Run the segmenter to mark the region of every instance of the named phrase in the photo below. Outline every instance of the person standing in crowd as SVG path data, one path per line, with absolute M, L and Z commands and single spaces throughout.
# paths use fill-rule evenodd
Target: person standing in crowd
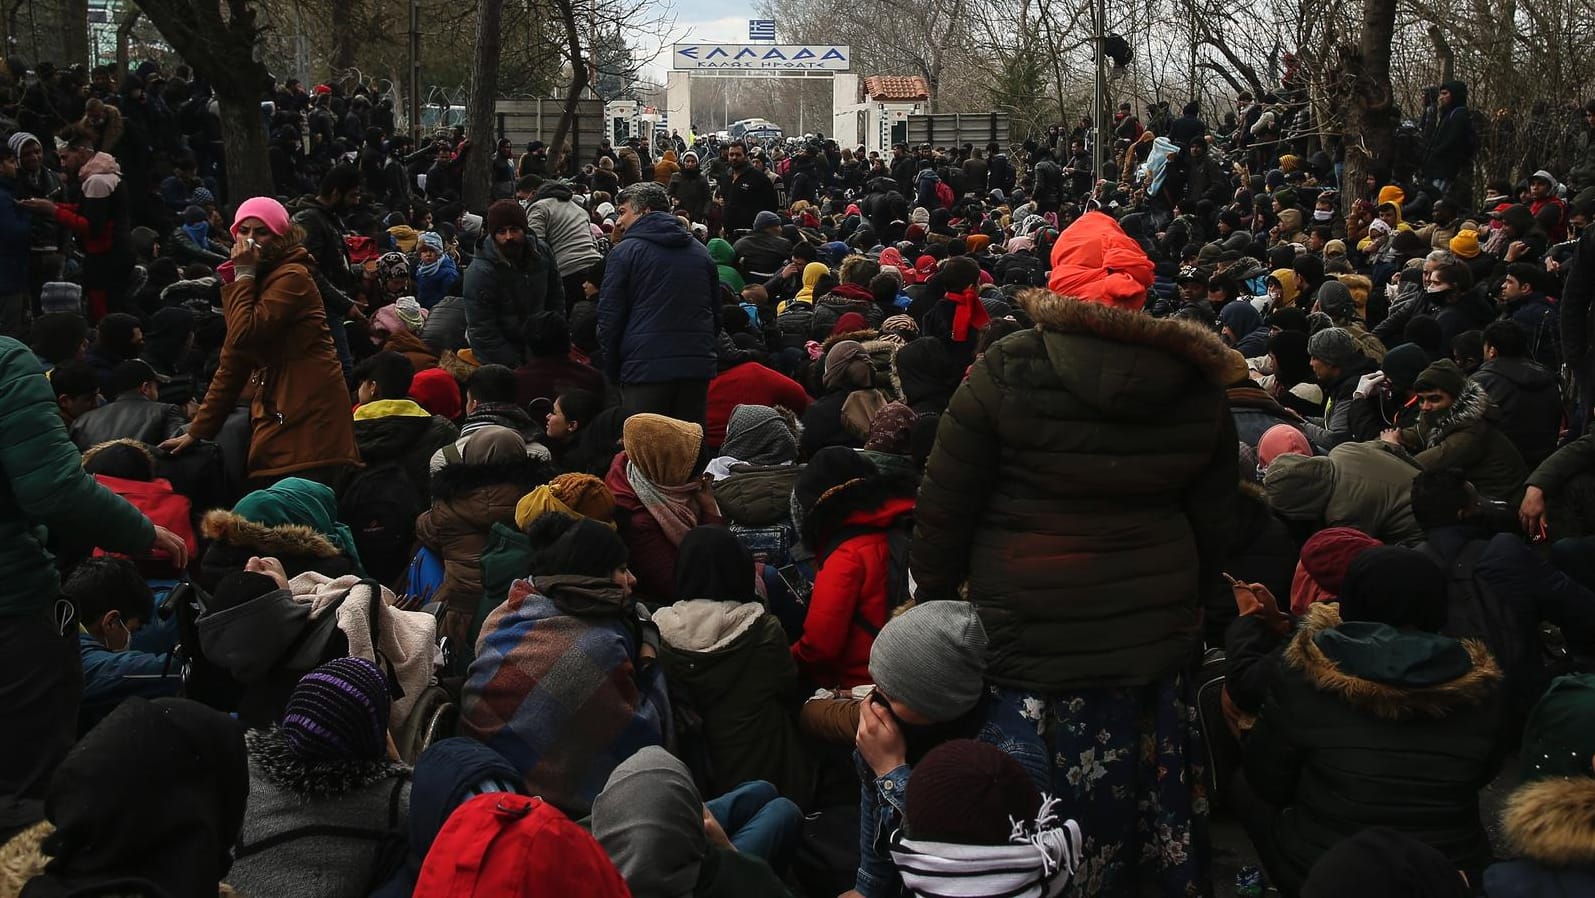
M 32 214 L 20 204 L 19 166 L 16 154 L 10 145 L 0 146 L 0 333 L 21 339 L 26 337 L 32 316 L 31 278 L 29 272 L 30 253 L 29 240 L 33 230 Z
M 360 204 L 360 171 L 352 164 L 335 165 L 323 176 L 316 195 L 302 197 L 292 204 L 293 221 L 305 230 L 305 247 L 316 262 L 319 275 L 336 290 L 321 289 L 329 329 L 346 378 L 352 371 L 352 361 L 344 320 L 351 312 L 359 314 L 351 298 L 357 291 L 358 279 L 350 267 L 341 217 Z
M 726 160 L 730 169 L 729 182 L 721 185 L 721 194 L 724 200 L 724 213 L 723 226 L 732 239 L 742 236 L 738 233 L 754 227 L 754 219 L 761 212 L 775 212 L 780 206 L 775 184 L 763 169 L 751 163 L 746 145 L 740 142 L 733 142 L 726 148 Z
M 188 551 L 181 537 L 157 525 L 86 473 L 56 409 L 55 399 L 31 351 L 13 339 L 0 336 L 0 465 L 5 485 L 0 494 L 0 568 L 6 575 L 0 586 L 0 726 L 8 736 L 0 742 L 0 839 L 42 819 L 49 778 L 75 740 L 84 682 L 75 631 L 76 613 L 70 602 L 61 601 L 61 578 L 47 545 L 76 545 L 136 554 L 163 551 L 180 567 L 187 565 Z
M 1238 474 L 1235 431 L 1224 388 L 1245 375 L 1245 361 L 1211 332 L 1142 316 L 1146 288 L 1120 265 L 1091 279 L 1075 277 L 1069 297 L 1038 290 L 1021 294 L 1018 302 L 1039 327 L 999 340 L 976 364 L 944 414 L 919 495 L 911 560 L 919 602 L 959 599 L 965 581 L 994 645 L 986 676 L 996 689 L 990 718 L 1008 738 L 1031 745 L 1029 773 L 1061 796 L 1061 813 L 1089 822 L 1093 838 L 1083 852 L 1092 894 L 1121 895 L 1160 885 L 1164 894 L 1185 894 L 1206 879 L 1205 806 L 1197 790 L 1199 746 L 1188 712 L 1195 693 L 1184 671 L 1200 640 L 1200 596 L 1217 585 Z M 1093 212 L 1107 254 L 1140 252 L 1104 214 Z M 1184 848 L 1171 855 L 1148 841 L 1156 831 Z
M 515 367 L 527 358 L 524 342 L 525 323 L 532 315 L 547 310 L 562 311 L 564 288 L 553 254 L 543 240 L 528 236 L 526 211 L 514 200 L 501 200 L 492 204 L 484 221 L 485 240 L 465 273 L 463 292 L 467 323 L 467 338 L 478 363 Z
M 708 385 L 717 372 L 718 333 L 721 328 L 718 269 L 706 250 L 669 213 L 670 199 L 656 183 L 641 183 L 623 191 L 618 199 L 620 211 L 617 225 L 626 235 L 607 257 L 598 308 L 598 329 L 606 375 L 621 388 L 623 403 L 630 413 L 649 412 L 703 425 L 706 421 Z
M 540 185 L 534 198 L 525 208 L 530 233 L 548 246 L 553 255 L 563 284 L 564 304 L 558 311 L 568 314 L 572 307 L 584 298 L 583 283 L 594 266 L 603 259 L 592 233 L 590 215 L 576 199 L 570 184 L 558 180 Z
M 253 386 L 247 472 L 259 487 L 290 475 L 336 485 L 360 462 L 343 377 L 326 319 L 327 312 L 311 275 L 315 262 L 304 246 L 305 230 L 291 221 L 285 208 L 273 198 L 255 197 L 240 205 L 232 230 L 235 241 L 228 274 L 232 278 L 222 289 L 226 336 L 217 370 L 198 413 L 186 433 L 160 444 L 163 450 L 178 455 L 201 439 L 214 440 L 247 386 Z
M 21 204 L 35 214 L 53 218 L 80 239 L 85 255 L 81 284 L 88 299 L 91 320 L 97 321 L 121 305 L 119 300 L 134 261 L 129 231 L 130 214 L 128 192 L 116 159 L 107 153 L 97 151 L 93 141 L 86 137 L 76 137 L 61 154 L 65 169 L 78 179 L 73 203 L 57 202 L 47 198 L 33 198 Z

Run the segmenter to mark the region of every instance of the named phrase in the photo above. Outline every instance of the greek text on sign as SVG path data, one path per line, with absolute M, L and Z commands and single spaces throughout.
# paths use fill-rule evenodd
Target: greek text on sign
M 704 70 L 761 71 L 850 71 L 850 46 L 829 45 L 694 44 L 675 44 L 672 49 L 672 69 L 680 71 Z

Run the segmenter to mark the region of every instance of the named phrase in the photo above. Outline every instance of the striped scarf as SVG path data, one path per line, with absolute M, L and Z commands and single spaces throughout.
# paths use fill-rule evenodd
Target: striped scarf
M 891 855 L 906 887 L 914 896 L 944 898 L 1054 898 L 1068 887 L 1079 863 L 1082 836 L 1078 825 L 1073 819 L 1059 823 L 1052 809 L 1057 800 L 1046 796 L 1035 823 L 1014 822 L 1009 845 L 968 845 L 910 840 L 899 831 L 892 836 Z

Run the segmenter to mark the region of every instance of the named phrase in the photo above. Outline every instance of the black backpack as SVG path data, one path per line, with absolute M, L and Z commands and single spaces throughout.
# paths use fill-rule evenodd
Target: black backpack
M 853 537 L 885 531 L 888 542 L 887 609 L 885 620 L 889 621 L 899 609 L 913 602 L 909 582 L 909 548 L 915 523 L 912 515 L 904 515 L 886 528 L 859 526 L 843 528 L 831 540 L 832 550 Z M 854 622 L 873 637 L 878 635 L 880 629 L 864 618 L 860 612 L 855 612 Z
M 416 517 L 429 508 L 422 494 L 401 465 L 392 461 L 367 467 L 354 476 L 345 487 L 339 499 L 338 519 L 351 528 L 361 563 L 369 576 L 382 583 L 392 583 L 406 570 L 413 553 Z

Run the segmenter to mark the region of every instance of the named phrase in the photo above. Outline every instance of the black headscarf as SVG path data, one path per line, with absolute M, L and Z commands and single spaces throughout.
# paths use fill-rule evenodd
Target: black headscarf
M 1378 622 L 1397 627 L 1411 627 L 1431 633 L 1439 632 L 1447 620 L 1446 575 L 1430 557 L 1416 550 L 1402 547 L 1380 546 L 1363 551 L 1350 563 L 1339 599 L 1341 618 L 1346 621 Z
M 676 596 L 681 600 L 696 599 L 743 602 L 756 601 L 754 590 L 754 560 L 750 551 L 726 527 L 704 525 L 693 528 L 682 540 L 675 568 Z
M 41 846 L 50 859 L 45 872 L 24 888 L 27 895 L 68 894 L 116 883 L 126 884 L 113 892 L 153 892 L 178 896 L 212 895 L 232 864 L 231 851 L 241 829 L 250 782 L 242 727 L 230 717 L 189 699 L 165 698 L 149 701 L 135 697 L 126 699 L 75 746 L 57 770 L 46 798 L 46 817 L 56 828 Z
M 129 359 L 137 357 L 138 351 L 133 339 L 134 331 L 141 329 L 141 322 L 136 316 L 125 313 L 113 313 L 104 317 L 97 326 L 97 341 L 100 347 L 105 353 L 118 359 Z
M 1313 383 L 1315 378 L 1310 366 L 1310 357 L 1307 349 L 1308 337 L 1305 332 L 1290 330 L 1283 330 L 1269 338 L 1268 349 L 1276 361 L 1275 377 L 1277 382 L 1287 388 L 1303 383 Z
M 1301 891 L 1301 898 L 1347 898 L 1466 898 L 1469 892 L 1457 867 L 1436 849 L 1411 837 L 1386 828 L 1370 828 L 1342 841 L 1321 856 L 1313 866 Z
M 963 374 L 954 364 L 944 343 L 936 339 L 916 339 L 900 349 L 894 357 L 893 365 L 899 377 L 903 401 L 919 413 L 939 413 L 945 409 Z

